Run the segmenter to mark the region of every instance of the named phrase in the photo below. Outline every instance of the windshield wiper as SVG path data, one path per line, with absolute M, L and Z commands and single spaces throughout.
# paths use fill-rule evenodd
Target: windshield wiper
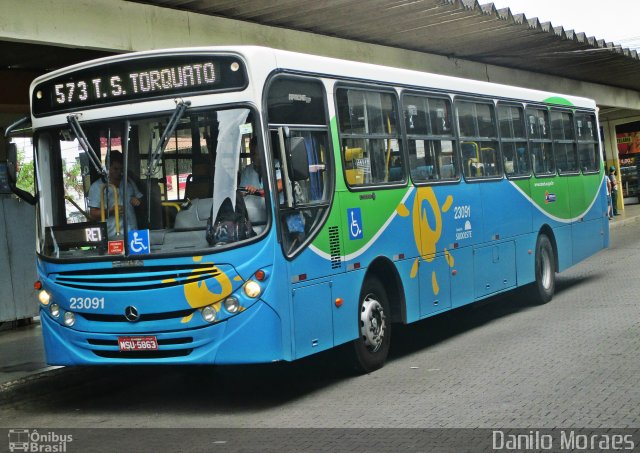
M 71 114 L 66 118 L 73 132 L 78 139 L 80 145 L 88 156 L 91 163 L 104 181 L 106 182 L 108 173 L 105 167 L 101 162 L 100 158 L 91 146 L 78 120 L 78 114 Z
M 151 177 L 156 171 L 170 138 L 175 131 L 181 118 L 192 103 L 188 101 L 179 100 L 173 113 L 162 135 L 153 152 L 150 156 L 146 172 L 147 188 L 146 192 L 147 212 L 147 224 L 151 225 Z
M 179 121 L 182 117 L 187 109 L 191 105 L 191 101 L 177 101 L 177 106 L 168 122 L 166 127 L 149 160 L 149 161 L 146 173 L 146 177 L 149 179 L 156 170 L 162 156 L 170 138 L 174 133 Z

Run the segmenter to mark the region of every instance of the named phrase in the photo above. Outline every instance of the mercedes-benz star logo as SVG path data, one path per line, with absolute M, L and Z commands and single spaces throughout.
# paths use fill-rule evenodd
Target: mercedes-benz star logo
M 125 309 L 125 318 L 130 322 L 134 322 L 138 321 L 140 316 L 139 315 L 137 308 L 133 306 L 127 306 Z

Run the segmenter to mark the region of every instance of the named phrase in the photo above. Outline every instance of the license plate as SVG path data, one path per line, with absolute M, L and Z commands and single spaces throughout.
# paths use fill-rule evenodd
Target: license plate
M 142 337 L 118 337 L 118 345 L 120 351 L 143 351 L 158 350 L 158 345 L 157 340 L 155 336 L 144 336 Z

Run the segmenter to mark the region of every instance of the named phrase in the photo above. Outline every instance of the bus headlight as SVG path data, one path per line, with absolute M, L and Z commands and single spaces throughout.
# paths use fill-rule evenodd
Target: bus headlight
M 41 290 L 38 295 L 38 298 L 41 304 L 46 306 L 47 305 L 50 303 L 51 296 L 50 295 L 46 290 Z
M 212 306 L 207 306 L 203 308 L 201 312 L 203 319 L 207 322 L 211 323 L 215 321 L 217 314 L 216 309 Z
M 75 322 L 75 317 L 74 313 L 70 312 L 66 312 L 64 315 L 63 320 L 64 318 L 64 324 L 69 327 L 73 326 Z
M 53 303 L 53 304 L 50 305 L 49 310 L 52 317 L 57 318 L 60 316 L 60 308 L 58 304 Z
M 230 313 L 237 313 L 239 309 L 239 302 L 237 298 L 232 296 L 227 298 L 226 298 L 224 302 L 225 309 Z
M 248 280 L 244 286 L 244 291 L 247 296 L 251 298 L 256 298 L 260 296 L 261 292 L 261 288 L 259 284 L 255 281 L 251 280 Z

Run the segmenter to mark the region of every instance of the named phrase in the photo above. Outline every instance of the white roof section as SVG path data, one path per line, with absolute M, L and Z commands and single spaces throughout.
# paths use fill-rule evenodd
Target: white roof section
M 595 102 L 590 99 L 467 79 L 325 57 L 280 50 L 257 46 L 220 46 L 208 47 L 165 49 L 117 55 L 90 61 L 53 71 L 35 79 L 30 87 L 30 99 L 32 98 L 34 87 L 38 84 L 66 73 L 116 62 L 162 55 L 223 53 L 228 54 L 238 54 L 246 61 L 250 80 L 247 88 L 241 92 L 206 94 L 188 96 L 194 107 L 243 101 L 252 101 L 259 106 L 261 89 L 269 76 L 277 71 L 286 71 L 310 74 L 341 80 L 346 80 L 365 83 L 378 83 L 402 87 L 463 94 L 505 98 L 513 100 L 541 103 L 554 99 L 568 102 L 575 107 L 592 109 L 596 107 Z M 139 114 L 149 111 L 162 111 L 174 109 L 175 105 L 174 99 L 161 99 L 148 102 L 136 101 L 125 105 L 127 109 L 125 113 L 122 105 L 88 109 L 82 113 L 84 121 L 112 116 Z M 46 124 L 65 123 L 68 113 L 62 113 L 46 118 L 32 118 L 34 127 L 40 127 Z

